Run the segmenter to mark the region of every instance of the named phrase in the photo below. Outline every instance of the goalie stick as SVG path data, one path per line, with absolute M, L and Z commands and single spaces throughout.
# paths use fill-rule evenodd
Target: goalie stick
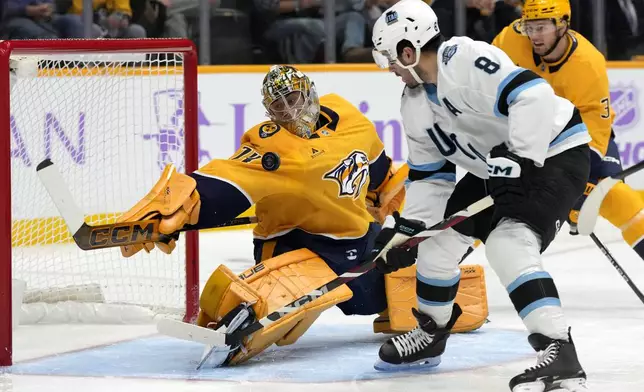
M 602 179 L 590 193 L 582 205 L 578 217 L 577 230 L 579 234 L 586 235 L 590 235 L 594 230 L 601 206 L 605 197 L 612 188 L 626 177 L 644 169 L 644 161 L 643 161 L 615 175 Z
M 83 250 L 91 250 L 115 247 L 151 242 L 167 242 L 178 237 L 178 231 L 170 236 L 159 232 L 160 219 L 154 219 L 98 225 L 85 224 L 83 212 L 76 204 L 64 180 L 50 159 L 46 159 L 37 165 L 37 172 L 40 179 L 66 224 L 77 246 Z M 257 223 L 257 217 L 240 217 L 209 228 L 227 227 Z M 192 230 L 191 225 L 187 225 L 179 231 Z
M 398 246 L 408 248 L 415 246 L 427 239 L 436 235 L 493 205 L 493 200 L 489 195 L 473 204 L 412 237 L 397 232 L 377 255 L 366 262 L 342 274 L 325 284 L 284 306 L 272 312 L 263 318 L 254 322 L 245 328 L 229 334 L 170 319 L 161 319 L 157 325 L 157 330 L 162 334 L 186 340 L 196 341 L 210 345 L 214 348 L 227 346 L 232 347 L 239 345 L 243 338 L 252 334 L 272 324 L 287 315 L 296 311 L 302 307 L 336 288 L 357 278 L 371 270 L 375 267 L 375 260 L 380 257 L 393 247 Z

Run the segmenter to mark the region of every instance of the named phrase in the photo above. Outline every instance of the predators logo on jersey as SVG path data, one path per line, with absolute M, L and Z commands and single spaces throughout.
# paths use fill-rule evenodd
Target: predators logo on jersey
M 332 170 L 326 173 L 322 178 L 329 180 L 333 180 L 337 182 L 339 186 L 339 197 L 352 197 L 357 200 L 364 185 L 366 184 L 369 177 L 369 160 L 367 156 L 364 152 L 355 149 L 350 155 L 345 158 Z

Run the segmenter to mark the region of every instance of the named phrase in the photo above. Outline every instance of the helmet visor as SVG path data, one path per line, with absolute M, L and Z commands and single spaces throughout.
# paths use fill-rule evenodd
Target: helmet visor
M 377 66 L 382 69 L 388 69 L 391 65 L 396 63 L 397 59 L 391 57 L 388 51 L 380 51 L 373 49 L 372 53 L 374 60 Z
M 542 19 L 540 20 L 526 20 L 522 21 L 521 26 L 522 33 L 530 37 L 542 36 L 544 35 L 553 34 L 557 29 L 557 27 L 553 21 L 548 19 Z
M 377 66 L 382 69 L 388 69 L 394 64 L 404 69 L 409 69 L 414 67 L 417 65 L 420 58 L 420 51 L 417 47 L 416 52 L 416 61 L 412 64 L 406 65 L 401 62 L 397 57 L 389 51 L 380 50 L 382 51 L 373 50 L 372 53 L 374 60 Z

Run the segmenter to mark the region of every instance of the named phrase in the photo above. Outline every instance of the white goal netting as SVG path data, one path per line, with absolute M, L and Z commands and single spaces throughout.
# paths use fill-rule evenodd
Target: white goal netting
M 22 297 L 19 319 L 21 324 L 39 322 L 138 322 L 148 320 L 160 313 L 182 315 L 186 308 L 186 270 L 184 237 L 178 242 L 176 251 L 170 256 L 156 250 L 148 254 L 144 251 L 131 258 L 123 259 L 118 248 L 84 251 L 77 248 L 57 210 L 37 177 L 36 167 L 44 158 L 50 158 L 60 171 L 77 203 L 83 209 L 88 224 L 111 223 L 146 194 L 157 180 L 165 164 L 173 161 L 180 172 L 184 170 L 185 142 L 184 115 L 184 83 L 181 53 L 103 54 L 52 54 L 11 56 L 11 126 L 12 278 L 14 282 L 14 309 L 16 299 Z

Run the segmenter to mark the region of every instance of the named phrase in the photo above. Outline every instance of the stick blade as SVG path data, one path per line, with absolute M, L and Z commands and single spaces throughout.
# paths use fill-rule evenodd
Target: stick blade
M 579 234 L 584 235 L 589 235 L 593 232 L 600 213 L 600 208 L 604 199 L 608 193 L 615 185 L 621 181 L 619 179 L 608 177 L 599 182 L 599 183 L 590 193 L 582 205 L 579 214 L 577 228 Z
M 43 185 L 47 191 L 56 207 L 66 224 L 71 234 L 75 234 L 84 224 L 84 215 L 82 211 L 75 202 L 63 178 L 54 163 L 50 159 L 46 159 L 37 165 L 37 173 Z
M 190 341 L 223 348 L 227 347 L 225 343 L 226 338 L 225 334 L 214 330 L 172 319 L 164 318 L 157 323 L 157 331 L 161 334 L 179 339 Z

